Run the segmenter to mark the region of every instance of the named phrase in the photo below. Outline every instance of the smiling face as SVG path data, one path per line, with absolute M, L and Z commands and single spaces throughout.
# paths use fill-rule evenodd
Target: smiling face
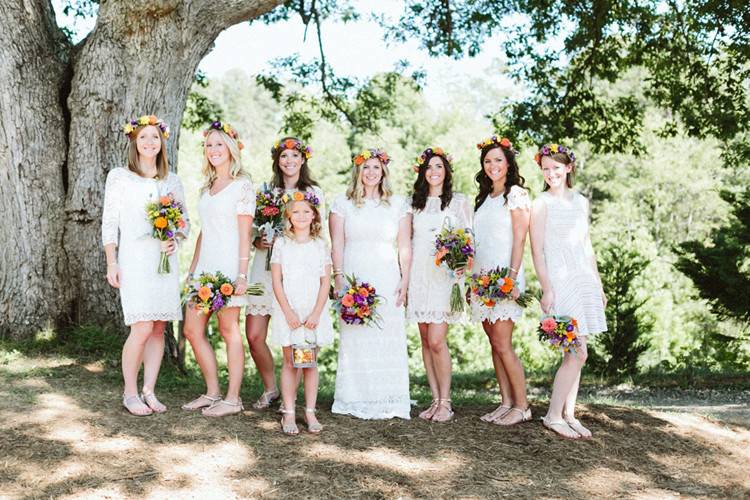
M 545 183 L 549 186 L 550 189 L 559 189 L 568 185 L 568 175 L 572 170 L 572 165 L 558 161 L 549 156 L 545 156 L 541 158 L 541 168 Z
M 292 227 L 296 229 L 308 229 L 314 220 L 315 212 L 307 201 L 293 201 L 286 211 L 290 220 Z
M 376 187 L 380 184 L 384 174 L 382 165 L 379 159 L 375 158 L 370 158 L 362 165 L 360 177 L 362 184 L 366 187 Z
M 204 145 L 205 155 L 211 165 L 215 168 L 229 162 L 231 157 L 229 149 L 223 136 L 217 131 L 212 131 L 207 135 Z
M 136 137 L 136 146 L 139 157 L 143 159 L 148 158 L 154 158 L 158 155 L 162 148 L 162 143 L 161 132 L 156 126 L 148 125 L 138 131 Z
M 292 148 L 294 149 L 284 149 L 279 156 L 279 168 L 282 174 L 286 178 L 293 178 L 299 175 L 304 161 L 302 153 L 298 149 Z
M 425 173 L 425 178 L 427 182 L 431 187 L 442 188 L 446 177 L 446 168 L 443 160 L 440 156 L 436 155 L 430 158 Z
M 504 183 L 506 177 L 508 172 L 508 160 L 500 147 L 496 147 L 488 151 L 483 160 L 483 169 L 485 173 L 493 183 L 497 182 Z

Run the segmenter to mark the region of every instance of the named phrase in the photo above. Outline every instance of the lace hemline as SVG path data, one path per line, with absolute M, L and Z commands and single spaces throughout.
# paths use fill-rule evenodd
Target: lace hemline
M 407 310 L 407 320 L 411 322 L 424 323 L 445 323 L 449 324 L 464 323 L 466 322 L 466 317 L 464 313 L 456 313 L 441 311 L 413 311 Z
M 182 313 L 179 311 L 156 313 L 141 313 L 127 314 L 124 316 L 125 324 L 128 326 L 138 322 L 149 321 L 178 321 L 182 320 Z
M 366 402 L 344 403 L 338 401 L 334 401 L 331 412 L 337 414 L 349 415 L 358 418 L 368 420 L 382 420 L 394 418 L 399 418 L 407 420 L 411 420 L 410 411 L 410 401 L 408 400 L 404 403 L 396 403 L 392 401 L 388 402 L 389 407 L 385 408 L 382 407 L 383 403 Z
M 476 305 L 472 307 L 472 320 L 480 322 L 487 321 L 490 323 L 494 323 L 500 320 L 510 320 L 515 323 L 520 319 L 523 313 L 523 309 L 514 303 L 515 304 L 498 304 L 491 308 L 483 306 Z
M 259 316 L 268 315 L 268 316 L 272 315 L 272 307 L 264 305 L 256 304 L 250 304 L 246 306 L 245 315 L 261 315 Z

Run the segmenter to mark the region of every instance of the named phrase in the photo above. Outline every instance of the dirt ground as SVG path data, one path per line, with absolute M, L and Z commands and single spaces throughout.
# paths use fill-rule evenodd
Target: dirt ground
M 247 411 L 239 416 L 213 420 L 178 409 L 193 393 L 176 389 L 160 396 L 171 409 L 165 414 L 135 419 L 120 409 L 118 390 L 100 363 L 80 364 L 74 360 L 23 358 L 0 366 L 0 498 L 205 498 L 272 497 L 479 498 L 509 496 L 520 498 L 605 497 L 652 498 L 693 497 L 750 498 L 750 423 L 733 412 L 727 421 L 704 416 L 688 408 L 702 397 L 677 409 L 647 401 L 640 407 L 614 403 L 582 405 L 579 417 L 594 433 L 593 441 L 562 441 L 544 429 L 537 420 L 510 429 L 484 423 L 478 419 L 490 406 L 458 406 L 456 421 L 446 424 L 430 424 L 420 420 L 365 421 L 330 414 L 330 401 L 322 401 L 320 418 L 326 427 L 321 435 L 282 436 L 275 411 Z M 542 415 L 546 407 L 538 403 L 531 406 L 536 417 Z

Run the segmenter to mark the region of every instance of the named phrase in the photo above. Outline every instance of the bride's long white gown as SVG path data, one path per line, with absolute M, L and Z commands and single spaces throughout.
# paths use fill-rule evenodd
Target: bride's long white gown
M 375 326 L 349 325 L 340 322 L 340 340 L 334 402 L 331 412 L 351 415 L 365 419 L 410 418 L 410 407 L 407 346 L 405 330 L 404 306 L 396 307 L 395 293 L 401 278 L 396 245 L 399 223 L 411 211 L 403 197 L 393 195 L 387 203 L 367 199 L 362 207 L 357 207 L 343 195 L 332 203 L 331 212 L 343 217 L 345 239 L 343 272 L 370 283 L 385 300 L 377 309 L 382 318 L 382 329 Z

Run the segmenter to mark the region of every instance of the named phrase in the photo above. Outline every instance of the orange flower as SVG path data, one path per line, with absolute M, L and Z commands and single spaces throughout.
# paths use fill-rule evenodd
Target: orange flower
M 362 316 L 369 316 L 370 312 L 369 306 L 367 305 L 363 305 L 360 309 Z
M 228 283 L 223 283 L 220 288 L 220 292 L 224 295 L 232 295 L 234 289 L 232 285 Z
M 211 296 L 212 292 L 211 293 L 211 289 L 206 286 L 203 286 L 199 289 L 198 294 L 199 298 L 204 301 L 208 300 Z
M 285 148 L 288 149 L 293 149 L 296 147 L 296 143 L 295 141 L 291 139 L 287 139 L 284 143 Z
M 164 217 L 157 217 L 154 221 L 154 226 L 159 229 L 163 229 L 163 228 L 167 227 L 167 219 Z
M 348 294 L 347 294 L 343 296 L 342 300 L 342 304 L 346 307 L 350 307 L 354 304 L 354 300 L 352 296 Z
M 578 323 L 576 319 L 574 317 L 571 322 L 575 329 L 576 328 L 577 330 L 578 326 Z
M 442 265 L 441 264 L 441 258 L 437 257 L 436 257 L 435 261 L 435 265 L 438 266 Z
M 575 333 L 573 332 L 567 332 L 566 335 L 567 339 L 569 342 L 573 341 L 576 337 Z
M 488 286 L 490 282 L 490 280 L 489 276 L 482 276 L 479 278 L 479 282 L 483 285 L 481 286 Z
M 501 139 L 500 144 L 502 147 L 506 148 L 510 148 L 511 146 L 509 139 L 504 137 L 504 138 Z
M 369 293 L 367 289 L 363 287 L 360 287 L 358 290 L 359 295 L 365 298 L 369 297 Z
M 504 279 L 503 277 L 504 283 L 499 290 L 504 293 L 508 293 L 512 290 L 514 286 L 514 282 L 511 278 L 507 277 L 505 277 Z
M 484 302 L 487 307 L 494 307 L 495 303 L 495 301 L 491 299 L 485 299 Z
M 171 202 L 171 198 L 168 196 L 161 196 L 159 200 L 162 206 L 169 206 Z
M 149 123 L 150 125 L 154 125 L 157 123 L 158 119 L 155 115 L 151 115 L 148 117 Z
M 358 166 L 362 165 L 364 162 L 365 161 L 363 157 L 361 155 L 356 157 L 355 156 L 354 164 Z
M 293 195 L 293 200 L 296 201 L 300 201 L 304 200 L 304 195 L 302 192 L 298 191 L 296 191 Z
M 443 246 L 436 254 L 436 261 L 441 260 L 442 260 L 444 256 L 448 254 L 448 250 L 444 247 Z

